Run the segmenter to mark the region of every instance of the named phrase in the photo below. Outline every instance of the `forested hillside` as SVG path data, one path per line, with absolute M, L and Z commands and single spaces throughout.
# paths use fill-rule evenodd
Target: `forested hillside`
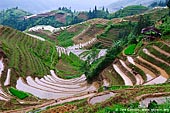
M 54 27 L 58 27 L 70 25 L 78 23 L 89 19 L 98 18 L 109 18 L 109 14 L 108 9 L 103 8 L 102 10 L 98 10 L 96 6 L 94 10 L 92 10 L 84 12 L 70 11 L 72 10 L 65 7 L 59 7 L 58 10 L 56 10 L 44 13 L 38 14 L 34 14 L 34 15 L 28 12 L 26 12 L 20 9 L 18 9 L 18 7 L 1 11 L 0 14 L 0 24 L 9 26 L 17 29 L 23 31 L 28 28 L 38 25 L 50 25 Z

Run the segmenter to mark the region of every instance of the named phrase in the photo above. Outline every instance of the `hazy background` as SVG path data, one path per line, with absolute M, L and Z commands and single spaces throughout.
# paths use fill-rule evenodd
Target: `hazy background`
M 109 11 L 113 12 L 118 10 L 124 7 L 131 5 L 143 5 L 147 6 L 154 2 L 155 1 L 166 1 L 164 0 L 0 0 L 0 10 L 4 9 L 11 8 L 18 6 L 21 9 L 28 11 L 32 13 L 39 13 L 48 11 L 56 9 L 58 9 L 58 7 L 64 7 L 62 6 L 69 8 L 70 6 L 72 10 L 82 11 L 92 9 L 94 9 L 95 5 L 99 8 L 100 7 L 104 6 L 109 9 Z
M 67 7 L 71 7 L 72 10 L 89 10 L 90 8 L 93 9 L 95 5 L 99 7 L 104 6 L 106 6 L 114 2 L 118 1 L 120 0 L 0 0 L 0 10 L 4 9 L 11 8 L 18 6 L 21 9 L 23 9 L 30 12 L 34 13 L 38 13 L 47 11 L 55 9 L 58 9 L 58 7 L 62 7 L 63 6 Z

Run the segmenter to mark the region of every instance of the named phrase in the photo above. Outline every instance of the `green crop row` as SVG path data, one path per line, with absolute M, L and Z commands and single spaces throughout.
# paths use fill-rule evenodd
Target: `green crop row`
M 55 69 L 56 64 L 58 60 L 58 53 L 57 53 L 55 45 L 51 44 L 53 43 L 45 42 L 41 41 L 33 38 L 21 32 L 14 30 L 10 28 L 6 27 L 2 32 L 2 36 L 1 34 L 0 39 L 2 42 L 2 48 L 7 56 L 9 60 L 8 64 L 9 67 L 15 69 L 13 70 L 17 71 L 20 76 L 29 76 L 27 75 L 36 76 L 42 76 L 49 73 L 49 69 Z

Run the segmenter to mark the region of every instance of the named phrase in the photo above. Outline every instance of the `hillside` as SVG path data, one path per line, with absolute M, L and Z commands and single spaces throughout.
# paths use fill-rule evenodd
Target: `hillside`
M 60 59 L 58 54 L 56 50 L 56 46 L 52 43 L 47 41 L 43 41 L 35 39 L 21 32 L 8 27 L 1 26 L 0 32 L 1 46 L 2 53 L 5 54 L 8 67 L 9 69 L 10 67 L 12 71 L 10 72 L 14 75 L 13 78 L 15 82 L 16 77 L 22 76 L 25 77 L 29 75 L 30 76 L 37 76 L 41 77 L 49 73 L 49 70 L 56 69 L 57 64 L 62 58 Z M 74 57 L 76 57 L 74 55 L 70 55 L 70 56 L 71 57 L 65 56 L 63 61 L 67 60 L 67 62 L 72 62 L 72 60 L 71 56 Z M 70 65 L 73 69 L 74 68 L 77 66 L 75 63 L 73 67 Z M 68 67 L 69 65 L 70 64 L 66 64 Z M 60 69 L 57 70 L 60 71 Z M 80 63 L 79 66 L 81 65 Z
M 109 63 L 106 60 L 112 60 L 110 65 L 106 65 L 106 67 L 100 74 L 100 82 L 101 86 L 99 89 L 97 94 L 86 99 L 82 99 L 77 101 L 69 102 L 61 105 L 57 104 L 51 108 L 47 108 L 46 110 L 42 110 L 43 113 L 48 112 L 57 112 L 61 111 L 66 112 L 85 113 L 84 112 L 88 113 L 95 112 L 100 113 L 120 111 L 123 109 L 132 109 L 130 110 L 138 109 L 141 113 L 145 113 L 145 111 L 140 111 L 143 109 L 149 110 L 153 109 L 149 107 L 153 100 L 157 102 L 156 106 L 151 106 L 154 108 L 165 109 L 169 109 L 169 104 L 167 100 L 170 94 L 169 91 L 170 65 L 170 40 L 168 32 L 164 32 L 170 29 L 168 29 L 170 17 L 166 16 L 160 20 L 165 20 L 159 27 L 163 34 L 161 38 L 157 36 L 157 39 L 153 41 L 146 40 L 145 35 L 139 35 L 143 38 L 137 41 L 137 43 L 131 42 L 133 44 L 124 44 L 128 42 L 120 42 L 119 45 L 114 46 L 108 53 L 105 58 L 105 63 Z M 98 65 L 98 70 L 101 65 Z M 113 54 L 114 57 L 109 55 Z M 123 47 L 124 48 L 118 48 Z
M 109 8 L 110 11 L 113 12 L 120 10 L 122 8 L 127 7 L 125 6 L 137 5 L 141 5 L 148 6 L 154 2 L 156 1 L 154 0 L 141 0 L 143 1 L 139 0 L 118 0 L 120 1 L 116 1 L 106 7 Z M 164 1 L 166 0 L 162 0 L 160 1 Z M 158 1 L 160 0 L 156 0 Z
M 37 75 L 41 76 L 48 73 L 47 70 L 54 68 L 57 62 L 58 55 L 56 51 L 55 53 L 55 46 L 47 42 L 43 42 L 30 37 L 31 36 L 26 35 L 21 32 L 8 27 L 4 27 L 2 25 L 0 31 L 1 37 L 0 35 L 1 41 L 1 48 L 8 59 L 8 68 L 12 68 L 13 69 L 12 73 L 14 73 L 19 74 L 15 76 L 24 76 L 33 75 L 31 76 Z M 44 54 L 48 54 L 46 56 L 42 55 Z M 56 59 L 56 61 L 54 62 L 52 61 Z M 53 54 L 54 54 L 52 57 L 50 56 Z M 48 59 L 51 58 L 51 60 Z M 52 63 L 53 65 L 50 64 Z M 39 66 L 34 66 L 37 65 Z
M 36 14 L 31 14 L 16 7 L 17 8 L 13 8 L 1 11 L 0 12 L 1 17 L 0 24 L 15 28 L 16 29 L 23 31 L 31 27 L 33 27 L 37 25 L 50 25 L 54 27 L 61 27 L 76 24 L 85 21 L 89 19 L 98 18 L 109 18 L 109 14 L 110 15 L 107 9 L 106 10 L 104 9 L 100 10 L 96 8 L 95 10 L 85 11 L 80 11 L 78 12 L 74 11 L 74 12 L 66 7 L 60 7 L 56 10 L 54 10 L 42 13 Z
M 168 10 L 167 8 L 159 8 L 157 9 L 145 10 L 149 8 L 147 8 L 143 6 L 129 6 L 122 11 L 122 10 L 121 10 L 117 12 L 122 12 L 124 13 L 118 13 L 124 17 L 122 18 L 115 18 L 110 20 L 97 18 L 96 19 L 92 19 L 81 23 L 59 28 L 55 28 L 57 29 L 61 29 L 56 31 L 58 32 L 53 33 L 47 32 L 43 30 L 38 30 L 30 32 L 29 33 L 39 36 L 40 36 L 52 42 L 54 41 L 60 46 L 66 47 L 71 46 L 75 44 L 80 44 L 95 39 L 98 39 L 85 48 L 91 48 L 95 47 L 100 48 L 107 48 L 111 47 L 113 43 L 117 41 L 123 37 L 128 36 L 132 29 L 136 26 L 136 21 L 137 23 L 140 19 L 142 17 L 146 19 L 146 21 L 150 21 L 150 24 L 154 23 L 155 21 L 159 21 L 164 16 L 162 15 L 167 14 Z M 130 14 L 134 11 L 133 10 L 129 10 L 127 9 L 132 9 L 135 8 L 134 12 L 139 11 L 138 9 L 142 9 L 142 11 L 137 13 L 136 15 L 127 16 L 125 16 Z

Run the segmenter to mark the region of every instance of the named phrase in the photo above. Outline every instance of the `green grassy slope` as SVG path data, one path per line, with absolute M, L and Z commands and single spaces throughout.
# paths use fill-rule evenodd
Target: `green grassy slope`
M 71 56 L 64 55 L 60 58 L 59 59 L 55 44 L 48 41 L 41 41 L 31 37 L 21 32 L 8 27 L 0 27 L 0 36 L 1 48 L 5 54 L 8 60 L 7 61 L 7 67 L 5 68 L 11 68 L 12 70 L 12 85 L 14 85 L 16 80 L 19 76 L 25 77 L 27 76 L 31 76 L 35 77 L 36 76 L 41 77 L 50 73 L 49 69 L 50 70 L 54 70 L 60 73 L 58 73 L 60 77 L 66 78 L 65 76 L 69 76 L 68 78 L 74 78 L 81 75 L 83 72 L 81 68 L 84 62 L 79 59 L 79 58 L 72 54 L 69 55 Z M 6 80 L 3 76 L 2 81 Z M 70 70 L 67 68 L 68 67 L 70 67 Z M 62 67 L 63 64 L 65 67 Z M 61 61 L 63 62 L 59 62 L 59 60 Z
M 0 30 L 0 40 L 2 45 L 1 46 L 3 51 L 6 55 L 8 59 L 8 68 L 12 68 L 12 74 L 14 74 L 14 76 L 23 76 L 23 77 L 31 75 L 32 76 L 42 76 L 48 73 L 49 73 L 49 69 L 55 69 L 56 64 L 58 60 L 58 54 L 57 54 L 55 46 L 48 42 L 43 42 L 26 35 L 19 31 L 15 30 L 11 28 L 6 27 L 2 27 Z

